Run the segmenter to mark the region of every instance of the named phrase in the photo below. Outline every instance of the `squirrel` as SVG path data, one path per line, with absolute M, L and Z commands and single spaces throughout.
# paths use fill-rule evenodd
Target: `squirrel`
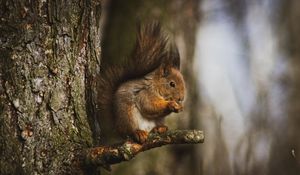
M 164 133 L 168 128 L 164 124 L 164 118 L 168 115 L 173 112 L 177 113 L 183 110 L 183 103 L 185 92 L 185 85 L 183 77 L 180 71 L 180 57 L 177 47 L 168 38 L 166 34 L 162 31 L 161 26 L 158 22 L 154 22 L 144 25 L 139 25 L 137 29 L 136 41 L 133 51 L 126 60 L 119 64 L 106 65 L 100 70 L 99 89 L 99 107 L 101 117 L 111 120 L 118 134 L 123 138 L 130 138 L 139 143 L 145 143 L 149 132 L 155 132 Z M 103 122 L 102 118 L 100 121 Z

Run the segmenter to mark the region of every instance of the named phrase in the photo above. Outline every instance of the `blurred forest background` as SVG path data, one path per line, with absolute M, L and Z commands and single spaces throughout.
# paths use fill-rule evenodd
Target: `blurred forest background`
M 250 1 L 242 0 L 174 0 L 170 1 L 145 1 L 128 9 L 120 6 L 119 16 L 127 12 L 139 13 L 139 8 L 147 18 L 155 17 L 163 21 L 166 27 L 173 35 L 178 45 L 182 59 L 182 69 L 187 83 L 188 95 L 185 104 L 186 108 L 183 114 L 170 116 L 168 120 L 170 128 L 179 128 L 200 129 L 204 130 L 206 139 L 204 144 L 187 146 L 170 146 L 152 150 L 139 155 L 132 161 L 113 166 L 112 174 L 127 174 L 138 175 L 143 174 L 172 175 L 193 174 L 218 175 L 240 174 L 281 175 L 295 175 L 300 174 L 300 68 L 300 1 L 294 0 L 254 0 Z

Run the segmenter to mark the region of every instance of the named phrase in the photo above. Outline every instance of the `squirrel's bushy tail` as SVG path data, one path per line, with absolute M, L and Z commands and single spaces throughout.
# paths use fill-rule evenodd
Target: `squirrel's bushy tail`
M 107 126 L 113 123 L 107 124 L 107 120 L 112 120 L 113 116 L 113 102 L 114 94 L 119 86 L 124 82 L 142 77 L 158 68 L 159 66 L 164 65 L 172 65 L 172 67 L 179 69 L 180 63 L 179 53 L 175 44 L 171 43 L 166 34 L 162 30 L 160 25 L 157 21 L 143 25 L 139 24 L 138 26 L 136 39 L 135 46 L 130 56 L 120 63 L 110 64 L 105 64 L 101 63 L 101 65 L 105 65 L 100 69 L 98 92 L 99 96 L 98 98 L 99 102 L 98 106 L 99 110 L 100 125 L 102 130 L 104 126 L 111 127 L 113 126 Z

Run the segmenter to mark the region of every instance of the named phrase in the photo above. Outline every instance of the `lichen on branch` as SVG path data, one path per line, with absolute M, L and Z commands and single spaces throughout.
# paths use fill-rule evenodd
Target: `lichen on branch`
M 141 144 L 130 141 L 127 141 L 121 144 L 109 146 L 103 146 L 99 147 L 91 148 L 86 151 L 84 156 L 85 164 L 89 166 L 101 166 L 106 167 L 112 164 L 121 163 L 119 162 L 131 160 L 134 157 L 139 153 L 147 150 L 165 145 L 178 144 L 196 144 L 204 142 L 204 136 L 203 131 L 197 130 L 170 130 L 160 134 L 151 132 L 148 137 L 145 143 Z

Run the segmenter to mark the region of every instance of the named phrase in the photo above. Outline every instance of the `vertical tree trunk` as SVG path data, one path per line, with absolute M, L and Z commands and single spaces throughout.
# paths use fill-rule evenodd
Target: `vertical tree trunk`
M 281 37 L 281 46 L 284 50 L 286 55 L 288 68 L 284 76 L 280 81 L 281 84 L 287 95 L 287 101 L 283 104 L 285 109 L 285 115 L 281 124 L 282 130 L 275 129 L 275 138 L 273 142 L 269 166 L 269 174 L 273 174 L 277 175 L 282 174 L 300 174 L 300 158 L 299 154 L 300 146 L 299 138 L 300 136 L 299 131 L 300 117 L 299 119 L 300 105 L 300 68 L 299 70 L 300 62 L 300 26 L 298 18 L 300 14 L 299 9 L 300 2 L 295 0 L 288 0 L 280 3 L 279 11 L 281 15 L 280 20 L 278 23 L 279 33 Z
M 183 1 L 179 0 L 175 0 L 173 6 L 170 5 L 171 14 L 173 15 L 173 20 L 171 21 L 174 25 L 174 30 L 176 34 L 176 38 L 179 44 L 179 49 L 181 52 L 180 54 L 182 62 L 181 69 L 185 79 L 187 90 L 187 96 L 185 104 L 184 117 L 179 118 L 178 123 L 178 128 L 199 128 L 199 107 L 201 103 L 199 93 L 199 88 L 197 84 L 197 76 L 194 68 L 196 40 L 197 31 L 201 16 L 200 9 L 201 0 L 189 0 Z M 172 165 L 170 171 L 174 174 L 201 174 L 202 169 L 201 164 L 201 159 L 199 155 L 199 146 L 195 145 L 183 145 L 181 146 L 172 147 L 173 156 L 174 162 L 173 160 Z
M 100 1 L 81 0 L 61 1 L 40 1 L 2 0 L 0 6 L 0 125 L 0 174 L 78 174 L 83 173 L 74 161 L 79 150 L 91 146 L 93 137 L 91 130 L 97 129 L 89 126 L 89 122 L 93 122 L 94 110 L 95 84 L 94 77 L 99 66 L 100 44 L 100 18 L 101 6 Z

